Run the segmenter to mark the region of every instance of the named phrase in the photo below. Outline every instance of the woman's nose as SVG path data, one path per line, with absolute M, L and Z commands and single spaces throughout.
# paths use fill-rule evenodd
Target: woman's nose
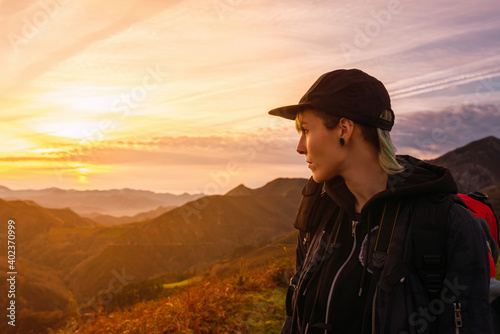
M 302 134 L 299 140 L 298 145 L 296 149 L 296 151 L 300 154 L 305 154 L 307 153 L 306 146 L 306 139 L 304 134 Z

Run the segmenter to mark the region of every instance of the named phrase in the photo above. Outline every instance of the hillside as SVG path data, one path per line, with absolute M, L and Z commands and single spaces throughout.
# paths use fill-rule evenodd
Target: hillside
M 500 219 L 500 184 L 495 184 L 497 185 L 493 185 L 480 189 L 480 192 L 482 192 L 488 195 L 488 201 L 490 202 L 497 217 L 498 218 Z
M 106 288 L 109 280 L 113 278 L 112 269 L 120 270 L 125 267 L 127 274 L 134 277 L 134 281 L 146 279 L 159 274 L 181 272 L 213 261 L 228 254 L 241 245 L 256 245 L 293 230 L 292 222 L 301 193 L 285 196 L 211 196 L 201 199 L 197 202 L 191 202 L 170 211 L 154 219 L 137 224 L 120 235 L 98 253 L 75 266 L 68 276 L 68 286 L 77 296 L 88 297 L 100 289 Z
M 5 201 L 0 199 L 0 227 L 1 231 L 7 231 L 7 224 L 10 219 L 15 220 L 15 233 L 16 257 L 15 268 L 18 273 L 16 281 L 17 291 L 23 291 L 17 294 L 16 301 L 19 310 L 23 310 L 17 316 L 24 322 L 17 328 L 19 333 L 23 333 L 23 329 L 37 329 L 42 330 L 46 325 L 60 322 L 63 317 L 67 302 L 68 289 L 63 282 L 63 276 L 55 268 L 60 258 L 68 255 L 67 260 L 74 261 L 71 255 L 79 250 L 72 249 L 69 253 L 54 251 L 53 257 L 43 258 L 44 251 L 48 249 L 60 250 L 61 245 L 70 241 L 58 239 L 50 243 L 46 242 L 46 238 L 55 230 L 91 230 L 99 228 L 97 224 L 89 219 L 81 217 L 69 209 L 50 209 L 44 208 L 33 202 L 25 201 Z M 7 281 L 3 279 L 0 283 L 0 300 L 5 301 L 7 294 Z M 8 271 L 6 253 L 1 255 L 0 268 L 4 273 Z M 40 256 L 44 261 L 35 261 L 33 254 Z M 5 327 L 7 322 L 2 322 L 0 326 L 0 333 Z M 68 248 L 74 247 L 67 244 Z
M 15 264 L 18 274 L 16 277 L 16 306 L 17 312 L 16 331 L 7 330 L 8 326 L 6 321 L 0 322 L 0 333 L 34 333 L 44 333 L 47 326 L 55 326 L 59 324 L 65 319 L 68 300 L 68 291 L 63 281 L 58 273 L 36 263 L 21 258 L 17 258 Z M 6 305 L 7 293 L 9 289 L 5 279 L 0 282 L 0 289 L 2 305 Z M 8 272 L 7 264 L 7 257 L 1 255 L 0 260 L 0 269 L 4 273 Z
M 459 192 L 467 193 L 492 185 L 500 183 L 500 139 L 491 136 L 470 143 L 445 154 L 429 162 L 447 167 L 450 169 L 459 187 Z
M 294 270 L 295 259 L 292 255 L 296 244 L 297 233 L 293 232 L 261 247 L 256 247 L 241 254 L 221 259 L 216 264 L 206 268 L 199 276 L 178 284 L 161 284 L 161 280 L 149 283 L 152 287 L 161 285 L 162 289 L 153 289 L 157 292 L 148 299 L 138 299 L 132 304 L 119 304 L 104 308 L 91 314 L 72 317 L 64 328 L 59 330 L 56 334 L 126 333 L 278 333 L 284 320 L 285 312 L 284 301 L 289 280 Z M 116 299 L 124 301 L 129 300 L 123 291 Z
M 10 219 L 15 219 L 17 224 L 16 228 L 18 232 L 18 238 L 23 241 L 31 240 L 37 235 L 42 234 L 48 231 L 52 228 L 58 227 L 62 228 L 83 227 L 95 226 L 98 224 L 89 219 L 78 216 L 75 212 L 68 208 L 60 209 L 50 209 L 44 208 L 34 202 L 28 201 L 7 201 L 0 199 L 0 225 L 3 231 L 7 231 L 7 221 Z

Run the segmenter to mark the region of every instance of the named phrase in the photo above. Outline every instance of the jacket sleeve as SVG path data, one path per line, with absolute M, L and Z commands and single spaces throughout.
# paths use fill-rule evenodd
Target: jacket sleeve
M 312 176 L 302 190 L 302 195 L 303 195 L 296 214 L 294 225 L 299 231 L 296 250 L 296 264 L 295 268 L 294 279 L 298 278 L 296 274 L 300 271 L 306 256 L 306 248 L 304 245 L 304 241 L 307 235 L 306 230 L 309 230 L 309 226 L 310 216 L 313 210 L 314 205 L 320 195 L 321 191 L 322 185 L 314 182 Z M 286 299 L 286 306 L 287 314 L 280 333 L 285 334 L 293 333 L 292 302 L 292 298 L 294 289 L 289 286 Z
M 489 258 L 486 238 L 478 221 L 467 209 L 455 203 L 451 208 L 448 217 L 448 226 L 446 238 L 447 260 L 447 271 L 439 299 L 430 301 L 429 306 L 429 311 L 439 317 L 439 333 L 480 333 L 488 334 L 493 333 L 489 303 Z
M 496 242 L 491 233 L 488 222 L 484 219 L 480 217 L 479 217 L 477 218 L 476 218 L 481 225 L 482 228 L 484 232 L 488 245 L 488 247 L 494 263 L 498 262 L 499 251 Z
M 293 321 L 292 314 L 293 310 L 292 309 L 292 300 L 293 290 L 290 286 L 287 291 L 286 302 L 286 317 L 281 329 L 280 334 L 289 334 L 293 333 L 292 325 Z M 304 261 L 305 257 L 305 248 L 303 244 L 303 241 L 307 233 L 299 230 L 296 251 L 296 266 L 294 276 L 296 277 L 297 272 L 299 271 Z

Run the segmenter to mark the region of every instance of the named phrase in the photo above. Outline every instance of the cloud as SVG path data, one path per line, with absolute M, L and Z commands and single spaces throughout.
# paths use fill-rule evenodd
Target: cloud
M 27 82 L 47 72 L 55 65 L 83 51 L 91 45 L 99 41 L 107 39 L 114 35 L 127 29 L 132 25 L 151 17 L 183 0 L 165 2 L 161 1 L 148 1 L 147 5 L 140 1 L 126 3 L 116 2 L 107 6 L 110 11 L 114 7 L 113 13 L 120 18 L 113 22 L 95 30 L 91 30 L 94 24 L 87 24 L 94 20 L 99 22 L 94 13 L 99 13 L 103 6 L 96 3 L 92 5 L 92 12 L 75 13 L 66 18 L 66 25 L 73 20 L 72 25 L 79 25 L 86 33 L 77 37 L 68 38 L 67 31 L 52 31 L 61 36 L 56 46 L 56 50 L 50 49 L 50 53 L 45 51 L 37 54 L 31 62 L 24 63 L 10 79 L 7 87 L 8 91 L 1 93 L 7 95 Z M 72 6 L 67 3 L 58 4 L 57 0 L 43 5 L 33 6 L 24 10 L 18 10 L 19 18 L 8 27 L 8 34 L 11 46 L 3 45 L 4 49 L 13 49 L 17 55 L 19 48 L 28 43 L 45 29 L 48 21 L 55 20 L 62 6 Z M 37 15 L 46 18 L 44 22 L 37 25 Z M 25 31 L 31 30 L 33 37 L 26 36 Z M 16 60 L 15 65 L 20 63 Z
M 119 182 L 142 188 L 154 187 L 161 175 L 186 190 L 204 178 L 182 178 L 183 174 L 203 173 L 205 169 L 222 170 L 226 162 L 233 160 L 246 168 L 240 177 L 263 183 L 273 176 L 284 176 L 307 172 L 303 158 L 295 152 L 297 137 L 292 123 L 276 127 L 266 111 L 278 106 L 295 103 L 320 74 L 337 68 L 358 67 L 382 80 L 391 92 L 397 117 L 393 136 L 401 153 L 436 155 L 488 134 L 494 134 L 500 91 L 496 86 L 491 90 L 480 82 L 500 79 L 499 7 L 495 1 L 486 0 L 479 5 L 469 1 L 401 1 L 401 10 L 382 23 L 379 18 L 391 1 L 383 0 L 362 3 L 320 0 L 306 2 L 297 0 L 290 1 L 118 0 L 62 1 L 59 9 L 15 55 L 7 37 L 0 40 L 0 74 L 7 79 L 1 85 L 11 87 L 10 93 L 1 89 L 3 107 L 0 139 L 5 143 L 1 156 L 5 164 L 18 165 L 25 183 L 33 183 L 29 170 L 22 167 L 32 164 L 42 167 L 53 164 L 76 169 L 81 165 L 112 166 L 101 174 L 93 174 L 93 187 L 105 188 Z M 25 23 L 41 13 L 41 4 L 60 0 L 0 1 L 0 27 L 4 33 L 22 33 Z M 134 102 L 150 66 L 158 66 L 168 74 L 133 107 L 121 108 L 119 112 L 111 108 L 116 99 Z M 339 46 L 348 42 L 360 50 L 348 61 Z M 362 32 L 370 40 L 362 46 L 354 44 Z M 450 113 L 457 113 L 461 123 L 453 125 Z M 426 143 L 426 138 L 432 141 L 424 151 L 415 143 Z M 482 104 L 478 107 L 452 107 L 457 104 Z M 367 27 L 375 27 L 376 33 L 366 33 Z M 480 99 L 474 90 L 481 85 Z M 113 126 L 101 128 L 107 121 Z M 90 140 L 81 146 L 81 138 Z
M 476 140 L 489 136 L 495 136 L 500 138 L 500 104 L 493 105 L 490 104 L 486 105 L 469 105 L 454 107 L 450 107 L 437 111 L 422 111 L 396 115 L 396 122 L 391 135 L 399 154 L 409 154 L 414 155 L 419 158 L 431 158 L 436 157 L 456 148 L 465 145 L 470 142 Z
M 303 164 L 303 159 L 296 160 L 295 144 L 298 138 L 296 132 L 291 126 L 271 129 L 256 129 L 253 133 L 232 135 L 206 136 L 156 136 L 141 138 L 131 138 L 124 140 L 96 140 L 82 141 L 82 145 L 71 145 L 66 143 L 50 145 L 43 149 L 29 151 L 22 155 L 0 157 L 0 161 L 42 161 L 51 162 L 55 161 L 61 164 L 72 165 L 76 163 L 82 164 L 127 166 L 163 166 L 167 168 L 171 166 L 183 166 L 187 168 L 197 165 L 201 166 L 218 165 L 224 164 L 230 160 L 238 161 L 242 164 L 252 164 L 256 163 L 265 164 L 295 163 L 299 161 Z

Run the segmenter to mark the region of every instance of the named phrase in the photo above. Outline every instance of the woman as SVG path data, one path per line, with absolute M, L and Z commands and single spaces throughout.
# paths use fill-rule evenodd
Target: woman
M 428 164 L 408 156 L 396 156 L 389 133 L 394 123 L 388 92 L 380 81 L 357 69 L 328 72 L 319 78 L 296 105 L 273 109 L 268 113 L 294 120 L 301 135 L 296 152 L 304 155 L 313 176 L 305 187 L 294 225 L 299 231 L 296 273 L 291 280 L 287 301 L 287 315 L 281 333 L 491 333 L 491 317 L 488 306 L 488 253 L 484 236 L 470 213 L 455 200 L 457 187 L 448 169 Z

